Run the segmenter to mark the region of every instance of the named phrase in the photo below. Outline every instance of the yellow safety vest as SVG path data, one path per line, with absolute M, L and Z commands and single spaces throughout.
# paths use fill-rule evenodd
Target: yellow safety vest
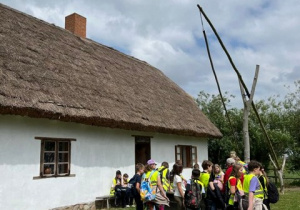
M 205 188 L 205 193 L 207 190 L 208 184 L 209 182 L 210 174 L 207 172 L 204 171 L 200 173 L 200 179 L 199 177 L 200 182 L 202 182 Z
M 253 174 L 246 174 L 248 175 L 244 175 L 244 179 L 243 188 L 246 195 L 249 195 L 250 181 L 256 176 Z M 256 190 L 255 189 L 254 196 L 256 198 L 258 198 L 263 199 L 264 197 L 264 192 L 262 186 L 259 181 L 258 179 L 259 186 L 260 184 L 260 189 Z
M 198 179 L 194 179 L 194 182 L 200 184 L 201 186 L 201 191 L 204 187 L 203 183 L 199 180 Z
M 263 191 L 264 189 L 264 199 L 268 198 L 267 197 L 267 190 L 268 192 L 267 187 L 267 181 L 265 176 L 263 175 L 262 175 L 258 178 L 263 177 L 264 186 Z
M 158 167 L 158 173 L 159 171 L 161 175 L 162 173 L 162 181 L 161 179 L 163 187 L 165 191 L 171 191 L 171 187 L 170 182 L 167 177 L 168 170 L 169 169 L 163 166 L 162 165 L 159 169 Z
M 235 194 L 231 194 L 230 192 L 230 197 L 228 203 L 230 205 L 234 205 L 234 198 Z M 237 182 L 236 186 L 238 190 L 243 190 L 242 184 L 239 178 L 238 180 L 236 177 L 237 180 Z M 231 187 L 230 182 L 231 179 L 235 178 L 235 177 L 234 176 L 230 176 L 228 180 L 228 183 L 229 191 Z
M 110 195 L 114 195 L 115 191 L 115 187 L 117 183 L 116 179 L 114 177 L 112 182 L 114 187 L 111 187 L 110 194 Z
M 159 173 L 156 169 L 155 172 L 151 175 L 150 180 L 152 186 L 156 186 L 157 184 L 157 179 L 159 175 Z M 150 175 L 152 171 L 148 171 L 144 176 L 144 180 L 149 178 Z

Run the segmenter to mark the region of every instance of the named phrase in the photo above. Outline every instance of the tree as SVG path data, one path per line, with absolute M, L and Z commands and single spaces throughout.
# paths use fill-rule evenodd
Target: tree
M 272 96 L 266 100 L 261 100 L 255 103 L 262 120 L 270 137 L 276 153 L 280 158 L 285 154 L 290 155 L 291 168 L 296 169 L 300 169 L 300 132 L 299 128 L 300 122 L 300 80 L 295 81 L 296 91 L 288 94 L 282 102 L 279 97 Z M 231 150 L 235 150 L 239 157 L 243 157 L 243 152 L 244 144 L 242 135 L 243 113 L 242 109 L 232 108 L 228 110 L 234 129 L 238 138 L 238 143 L 234 140 L 231 129 L 225 115 L 220 96 L 218 95 L 211 95 L 202 91 L 201 90 L 196 101 L 203 112 L 220 130 L 223 134 L 223 138 L 219 140 L 213 139 L 209 139 L 208 149 L 209 159 L 215 163 L 224 164 Z M 263 134 L 256 117 L 251 112 L 249 120 L 249 133 L 251 153 L 250 152 L 251 158 L 261 162 L 267 167 L 269 164 L 269 159 L 267 146 Z M 226 92 L 224 98 L 226 106 L 229 107 L 230 99 L 235 97 Z

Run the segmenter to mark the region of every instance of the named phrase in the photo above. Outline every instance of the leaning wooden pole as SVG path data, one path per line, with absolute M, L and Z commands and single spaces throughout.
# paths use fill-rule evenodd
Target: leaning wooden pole
M 238 78 L 246 92 L 246 93 L 249 99 L 250 98 L 250 94 L 248 89 L 243 80 L 242 77 L 239 72 L 232 60 L 231 57 L 222 41 L 213 25 L 203 10 L 198 4 L 197 6 L 203 15 L 208 23 L 212 29 L 218 40 L 220 44 L 228 58 L 232 66 L 238 77 Z M 275 152 L 270 139 L 268 135 L 261 119 L 255 105 L 253 101 L 252 102 L 251 104 L 257 118 L 265 136 L 267 143 L 268 144 L 271 156 L 273 158 L 278 170 L 280 170 L 281 167 L 280 166 Z

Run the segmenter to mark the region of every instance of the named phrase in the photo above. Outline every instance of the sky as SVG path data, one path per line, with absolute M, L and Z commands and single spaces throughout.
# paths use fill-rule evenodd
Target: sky
M 260 69 L 254 99 L 256 101 L 278 95 L 283 98 L 289 91 L 293 91 L 293 82 L 300 79 L 300 0 L 281 1 L 277 0 L 176 0 L 53 0 L 0 0 L 1 3 L 35 17 L 64 28 L 64 21 L 66 16 L 75 12 L 87 18 L 87 37 L 97 42 L 114 48 L 124 53 L 142 60 L 159 69 L 195 99 L 199 92 L 203 91 L 210 94 L 218 94 L 218 89 L 210 65 L 203 36 L 199 10 L 197 4 L 201 6 L 213 24 L 220 36 L 249 90 L 251 90 L 256 65 L 260 65 Z M 227 91 L 237 97 L 230 102 L 229 108 L 243 106 L 237 77 L 218 41 L 212 31 L 207 22 L 203 19 L 213 61 L 223 94 Z M 284 87 L 291 86 L 291 90 Z

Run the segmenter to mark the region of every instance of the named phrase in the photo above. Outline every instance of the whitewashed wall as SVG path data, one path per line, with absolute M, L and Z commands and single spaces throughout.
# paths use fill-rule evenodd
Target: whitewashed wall
M 0 209 L 36 209 L 40 210 L 79 203 L 93 201 L 96 196 L 108 195 L 111 182 L 116 170 L 120 170 L 124 173 L 128 173 L 130 177 L 134 174 L 134 154 L 135 143 L 133 135 L 145 135 L 154 136 L 151 140 L 151 155 L 157 162 L 168 161 L 171 168 L 174 163 L 175 150 L 174 146 L 180 144 L 197 146 L 198 156 L 198 163 L 207 158 L 207 141 L 195 138 L 161 134 L 136 132 L 117 129 L 110 129 L 44 119 L 35 119 L 17 116 L 8 116 L 0 115 Z M 34 180 L 33 177 L 38 176 L 40 165 L 40 141 L 33 139 L 37 136 L 46 137 L 75 138 L 76 142 L 72 142 L 71 161 L 71 174 L 75 174 L 75 177 L 48 178 Z M 191 173 L 191 169 L 184 170 L 184 176 L 188 178 Z

